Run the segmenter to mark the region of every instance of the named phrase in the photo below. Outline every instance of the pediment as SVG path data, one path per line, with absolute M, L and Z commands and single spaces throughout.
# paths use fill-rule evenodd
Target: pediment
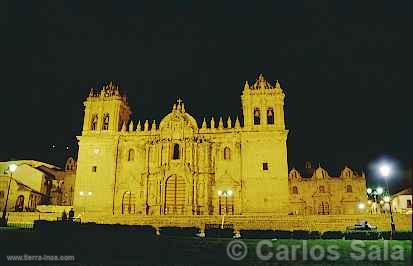
M 183 139 L 191 137 L 198 131 L 198 127 L 196 121 L 192 116 L 187 113 L 183 112 L 173 111 L 162 119 L 159 129 L 160 129 L 161 135 L 162 138 L 173 139 Z

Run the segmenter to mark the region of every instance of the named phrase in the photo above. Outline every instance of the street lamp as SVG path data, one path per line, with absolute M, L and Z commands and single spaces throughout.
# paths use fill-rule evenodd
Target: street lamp
M 376 214 L 377 212 L 377 196 L 379 196 L 383 193 L 383 189 L 382 187 L 378 187 L 374 189 L 371 188 L 367 188 L 367 193 L 370 197 L 372 195 L 374 198 L 374 204 L 371 206 L 373 206 L 372 211 L 373 209 Z
M 219 214 L 220 216 L 222 212 L 221 209 L 222 196 L 225 197 L 225 214 L 229 213 L 228 212 L 228 197 L 231 197 L 233 193 L 233 191 L 231 190 L 226 190 L 222 191 L 220 190 L 218 191 L 219 203 Z
M 384 191 L 382 187 L 377 187 L 376 192 L 377 190 L 378 195 L 379 195 L 383 194 Z
M 11 182 L 13 177 L 13 173 L 17 170 L 17 166 L 16 164 L 12 164 L 8 166 L 10 174 L 10 175 L 8 187 L 6 199 L 4 208 L 2 213 L 2 217 L 0 223 L 1 226 L 6 226 L 7 224 L 6 216 L 7 212 L 8 199 L 9 197 Z
M 224 221 L 225 214 L 228 214 L 228 197 L 231 197 L 233 193 L 232 190 L 226 190 L 222 191 L 220 190 L 218 191 L 219 207 L 219 215 L 223 214 L 222 215 L 222 218 L 221 229 L 223 229 Z M 222 207 L 221 209 L 222 203 L 221 205 L 222 200 L 222 196 L 226 197 L 225 198 L 225 212 L 226 213 L 222 214 Z
M 388 195 L 384 197 L 384 201 L 389 203 L 389 207 L 391 223 L 391 238 L 392 240 L 395 230 L 396 230 L 393 217 L 391 200 L 389 187 L 388 182 L 388 178 L 389 178 L 392 171 L 391 167 L 389 164 L 383 163 L 379 166 L 379 171 L 381 175 L 384 179 L 386 184 L 386 187 Z

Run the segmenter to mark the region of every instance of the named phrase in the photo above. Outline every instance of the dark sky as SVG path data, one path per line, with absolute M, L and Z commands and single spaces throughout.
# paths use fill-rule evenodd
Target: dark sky
M 241 112 L 240 94 L 245 81 L 254 82 L 260 72 L 272 82 L 278 78 L 286 94 L 286 120 L 289 131 L 288 148 L 289 167 L 302 166 L 305 160 L 320 163 L 335 174 L 346 164 L 367 172 L 369 163 L 383 156 L 395 159 L 403 169 L 411 168 L 413 149 L 411 58 L 412 39 L 410 13 L 411 7 L 390 1 L 373 1 L 366 3 L 343 1 L 268 1 L 260 6 L 242 1 L 227 1 L 217 4 L 207 1 L 185 1 L 158 4 L 142 1 L 43 1 L 2 1 L 0 8 L 0 20 L 3 27 L 0 45 L 1 53 L 1 102 L 0 109 L 2 115 L 0 160 L 31 158 L 62 165 L 68 153 L 77 154 L 76 135 L 80 135 L 83 113 L 82 103 L 91 87 L 98 87 L 113 79 L 127 93 L 133 112 L 133 119 L 160 119 L 170 111 L 173 101 L 179 96 L 185 101 L 187 110 L 200 122 L 203 116 L 236 114 Z

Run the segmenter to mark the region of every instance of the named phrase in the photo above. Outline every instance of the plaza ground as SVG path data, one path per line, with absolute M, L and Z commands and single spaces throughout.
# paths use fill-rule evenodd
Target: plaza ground
M 202 239 L 194 237 L 145 236 L 130 232 L 108 231 L 104 233 L 100 231 L 66 232 L 42 232 L 26 230 L 4 230 L 0 231 L 1 255 L 0 265 L 356 265 L 411 265 L 411 258 L 412 240 L 394 240 L 388 242 L 390 255 L 392 247 L 398 245 L 403 249 L 404 257 L 402 261 L 372 261 L 366 260 L 354 261 L 349 254 L 354 251 L 351 246 L 351 240 L 307 240 L 308 250 L 317 245 L 325 249 L 332 245 L 337 245 L 340 258 L 335 261 L 326 260 L 316 261 L 310 259 L 304 260 L 302 248 L 298 249 L 296 255 L 297 261 L 277 261 L 275 256 L 267 261 L 260 260 L 257 256 L 256 247 L 260 240 L 256 239 L 241 239 L 248 248 L 248 254 L 242 261 L 234 261 L 229 258 L 227 252 L 227 246 L 234 239 L 228 238 L 206 238 Z M 7 261 L 6 255 L 25 255 L 70 255 L 75 257 L 75 262 L 49 262 L 45 263 L 37 262 L 23 263 Z M 264 255 L 269 255 L 268 251 L 276 253 L 276 248 L 282 244 L 290 248 L 293 245 L 303 246 L 303 240 L 283 240 L 267 240 L 274 246 L 268 249 L 268 245 L 262 249 Z M 384 260 L 384 240 L 379 240 L 363 241 L 366 245 L 364 249 L 368 255 L 370 246 L 377 246 L 381 248 L 380 258 Z

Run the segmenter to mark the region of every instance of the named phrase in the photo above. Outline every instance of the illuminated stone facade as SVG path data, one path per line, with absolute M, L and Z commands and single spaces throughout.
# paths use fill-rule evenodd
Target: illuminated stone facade
M 332 214 L 336 215 L 343 214 L 353 214 L 366 213 L 367 207 L 366 182 L 364 172 L 361 176 L 346 166 L 342 171 L 339 177 L 331 177 L 326 170 L 319 166 L 317 169 L 313 169 L 311 165 L 307 165 L 305 170 L 301 173 L 296 169 L 292 169 L 289 174 L 290 208 L 293 214 L 306 215 L 325 215 Z
M 170 112 L 160 122 L 158 127 L 156 122 L 133 122 L 129 105 L 126 97 L 121 95 L 118 87 L 111 83 L 97 92 L 92 89 L 84 104 L 85 112 L 82 135 L 78 137 L 79 147 L 74 203 L 75 210 L 91 212 L 103 212 L 117 214 L 170 215 L 202 215 L 235 214 L 250 215 L 273 214 L 287 214 L 289 196 L 287 154 L 286 143 L 288 132 L 285 127 L 284 116 L 284 94 L 277 80 L 273 86 L 260 75 L 254 84 L 250 85 L 246 82 L 241 96 L 243 117 L 242 122 L 236 117 L 203 120 L 200 126 L 186 109 L 184 103 L 179 99 Z

